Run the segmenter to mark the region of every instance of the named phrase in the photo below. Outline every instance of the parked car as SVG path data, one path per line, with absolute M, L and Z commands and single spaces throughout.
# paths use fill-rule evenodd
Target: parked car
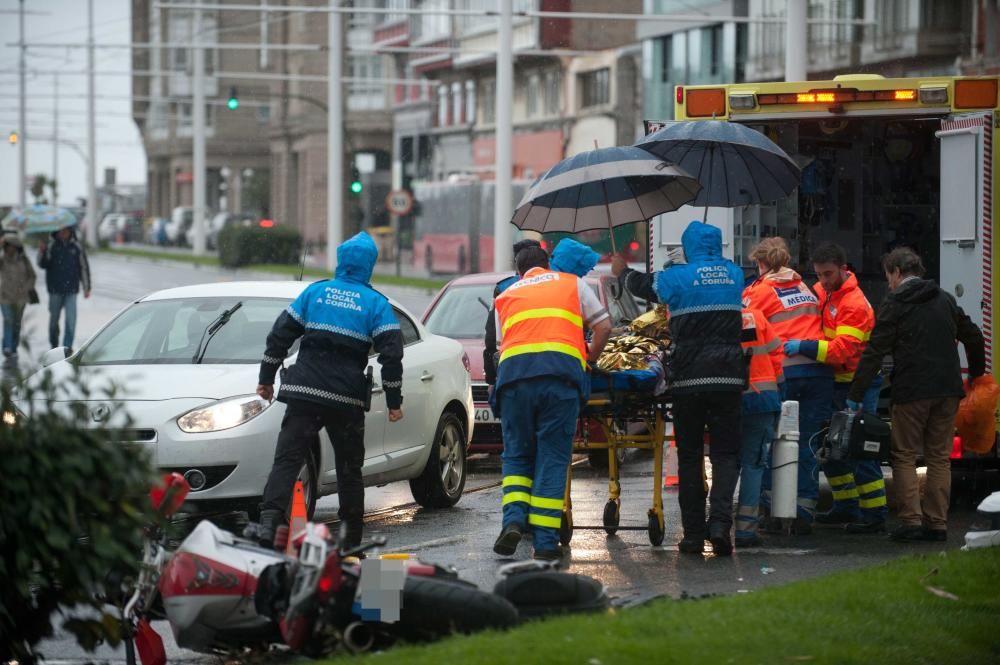
M 143 223 L 141 217 L 120 213 L 108 213 L 101 221 L 98 226 L 98 240 L 103 243 L 121 242 L 137 242 L 143 240 Z
M 166 227 L 167 242 L 172 245 L 183 246 L 186 241 L 186 233 L 193 223 L 193 209 L 189 207 L 175 207 L 172 212 L 170 219 Z
M 126 308 L 67 359 L 63 348 L 50 350 L 41 359 L 57 383 L 77 371 L 83 383 L 94 388 L 86 395 L 69 395 L 55 407 L 68 409 L 73 402 L 84 401 L 94 420 L 119 428 L 129 416 L 126 444 L 144 446 L 160 471 L 178 471 L 192 484 L 191 503 L 207 509 L 257 510 L 272 462 L 285 405 L 276 401 L 268 403 L 254 394 L 266 337 L 276 318 L 306 287 L 306 282 L 231 282 L 173 288 L 152 293 Z M 415 501 L 426 507 L 447 507 L 459 501 L 466 479 L 466 453 L 474 414 L 469 375 L 459 342 L 432 334 L 400 305 L 392 302 L 405 342 L 403 385 L 405 419 L 397 423 L 388 422 L 386 401 L 377 381 L 366 420 L 364 478 L 366 485 L 378 485 L 408 479 Z M 303 481 L 310 515 L 317 497 L 337 491 L 333 449 L 324 431 L 314 444 L 299 476 Z M 238 302 L 243 305 L 215 335 L 202 342 L 207 327 Z M 110 383 L 121 386 L 119 403 L 97 388 Z M 369 361 L 377 380 L 380 372 L 374 354 Z M 204 362 L 193 362 L 204 342 Z M 296 362 L 297 344 L 286 363 Z
M 471 452 L 501 452 L 503 445 L 499 421 L 494 415 L 488 403 L 488 395 L 483 364 L 485 325 L 493 300 L 493 291 L 496 283 L 513 273 L 472 273 L 452 280 L 441 290 L 427 308 L 422 318 L 427 329 L 434 334 L 453 338 L 462 344 L 471 364 L 472 390 L 475 407 L 475 423 L 471 447 Z M 591 272 L 585 279 L 609 311 L 614 327 L 623 326 L 642 313 L 632 296 L 620 289 L 617 279 L 609 273 Z M 607 465 L 607 454 L 600 449 L 591 456 L 595 466 Z M 591 440 L 604 440 L 603 430 L 595 426 L 587 432 Z
M 252 226 L 258 224 L 258 216 L 252 213 L 242 213 L 220 212 L 210 219 L 206 235 L 206 244 L 209 249 L 216 249 L 218 246 L 218 237 L 222 230 L 230 226 Z M 187 241 L 189 245 L 193 244 L 193 238 L 192 229 L 187 230 Z
M 153 245 L 162 246 L 169 244 L 167 229 L 169 222 L 166 218 L 158 217 L 151 220 L 148 227 L 146 237 L 146 242 Z

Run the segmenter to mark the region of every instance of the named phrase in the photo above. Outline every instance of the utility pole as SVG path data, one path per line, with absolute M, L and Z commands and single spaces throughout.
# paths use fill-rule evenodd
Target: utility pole
M 332 271 L 336 268 L 336 250 L 343 240 L 343 218 L 344 196 L 343 155 L 344 108 L 343 99 L 343 43 L 342 16 L 339 10 L 340 0 L 329 0 L 331 10 L 328 15 L 328 77 L 327 92 L 328 118 L 327 129 L 328 133 L 327 176 L 327 268 Z
M 204 65 L 206 37 L 203 33 L 203 16 L 200 0 L 194 12 L 193 43 L 193 101 L 192 110 L 193 138 L 193 176 L 192 180 L 193 194 L 193 253 L 197 256 L 204 255 L 206 248 L 205 238 L 206 156 L 205 138 L 206 130 L 205 114 L 206 112 L 204 86 Z
M 19 76 L 19 108 L 18 149 L 19 165 L 18 174 L 18 205 L 20 209 L 24 210 L 26 202 L 27 175 L 26 170 L 26 144 L 27 140 L 26 121 L 26 84 L 25 77 L 26 73 L 24 21 L 24 0 L 20 0 L 19 7 L 19 37 L 20 41 Z
M 806 49 L 807 35 L 807 17 L 808 5 L 807 0 L 787 0 L 785 36 L 786 45 L 785 62 L 785 81 L 807 81 L 807 53 Z
M 59 186 L 58 165 L 59 139 L 59 77 L 57 73 L 54 76 L 53 109 L 53 154 L 52 177 L 53 184 L 51 188 L 52 190 L 52 205 L 57 207 L 58 201 L 58 195 L 57 191 Z
M 512 50 L 512 9 L 510 0 L 497 0 L 499 19 L 496 81 L 495 179 L 494 224 L 494 271 L 504 271 L 511 265 L 512 212 L 511 208 L 512 144 L 513 55 Z
M 86 242 L 92 247 L 97 247 L 98 206 L 96 180 L 96 140 L 95 73 L 94 36 L 93 27 L 94 21 L 93 0 L 88 0 L 88 133 L 87 137 L 88 153 L 88 167 L 87 172 L 88 188 Z

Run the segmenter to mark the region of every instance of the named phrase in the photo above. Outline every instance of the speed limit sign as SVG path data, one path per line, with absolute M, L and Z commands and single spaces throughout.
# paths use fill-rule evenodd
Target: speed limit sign
M 409 191 L 401 189 L 391 191 L 387 194 L 385 202 L 386 208 L 390 213 L 401 216 L 409 214 L 413 207 L 413 198 Z

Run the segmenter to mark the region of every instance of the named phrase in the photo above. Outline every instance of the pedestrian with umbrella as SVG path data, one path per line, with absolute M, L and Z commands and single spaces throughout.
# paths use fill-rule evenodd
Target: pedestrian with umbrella
M 3 317 L 3 336 L 2 349 L 4 357 L 9 361 L 16 356 L 20 340 L 21 324 L 25 307 L 28 303 L 37 302 L 37 294 L 35 290 L 36 275 L 30 261 L 26 255 L 20 239 L 14 234 L 3 234 L 0 238 L 0 307 Z
M 755 321 L 755 313 L 742 310 L 743 270 L 723 257 L 721 230 L 702 221 L 692 221 L 682 235 L 682 251 L 672 250 L 662 272 L 648 274 L 629 269 L 623 257 L 613 257 L 612 270 L 627 291 L 650 301 L 668 304 L 675 350 L 670 367 L 678 457 L 678 474 L 684 537 L 678 547 L 682 552 L 701 553 L 706 534 L 716 554 L 731 553 L 732 500 L 740 470 L 741 450 L 759 459 L 763 443 L 772 439 L 781 402 L 776 393 L 766 400 L 744 398 L 741 394 L 748 385 L 748 364 L 740 346 L 745 336 L 744 321 Z M 765 136 L 738 123 L 699 121 L 670 124 L 644 138 L 636 146 L 696 176 L 702 186 L 692 205 L 704 207 L 703 221 L 709 206 L 730 207 L 771 202 L 789 195 L 799 183 L 800 171 L 789 156 Z M 713 477 L 707 533 L 704 516 L 703 435 L 708 426 Z M 756 506 L 759 497 L 744 497 L 741 489 L 741 516 Z M 743 544 L 757 544 L 749 522 L 743 525 Z M 744 474 L 759 473 L 759 464 L 743 464 Z M 753 488 L 760 480 L 746 477 L 742 485 Z
M 46 284 L 49 297 L 49 341 L 52 348 L 59 346 L 60 318 L 65 311 L 63 345 L 71 350 L 74 342 L 77 313 L 77 295 L 82 290 L 85 298 L 89 298 L 91 291 L 91 279 L 88 259 L 83 245 L 77 240 L 72 226 L 65 226 L 51 233 L 53 241 L 51 246 L 44 240 L 39 243 L 38 265 L 46 271 Z

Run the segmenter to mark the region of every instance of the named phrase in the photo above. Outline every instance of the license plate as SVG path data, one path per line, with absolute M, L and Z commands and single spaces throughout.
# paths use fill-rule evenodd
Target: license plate
M 497 419 L 495 418 L 491 408 L 485 407 L 475 409 L 474 421 L 480 423 L 496 423 Z

